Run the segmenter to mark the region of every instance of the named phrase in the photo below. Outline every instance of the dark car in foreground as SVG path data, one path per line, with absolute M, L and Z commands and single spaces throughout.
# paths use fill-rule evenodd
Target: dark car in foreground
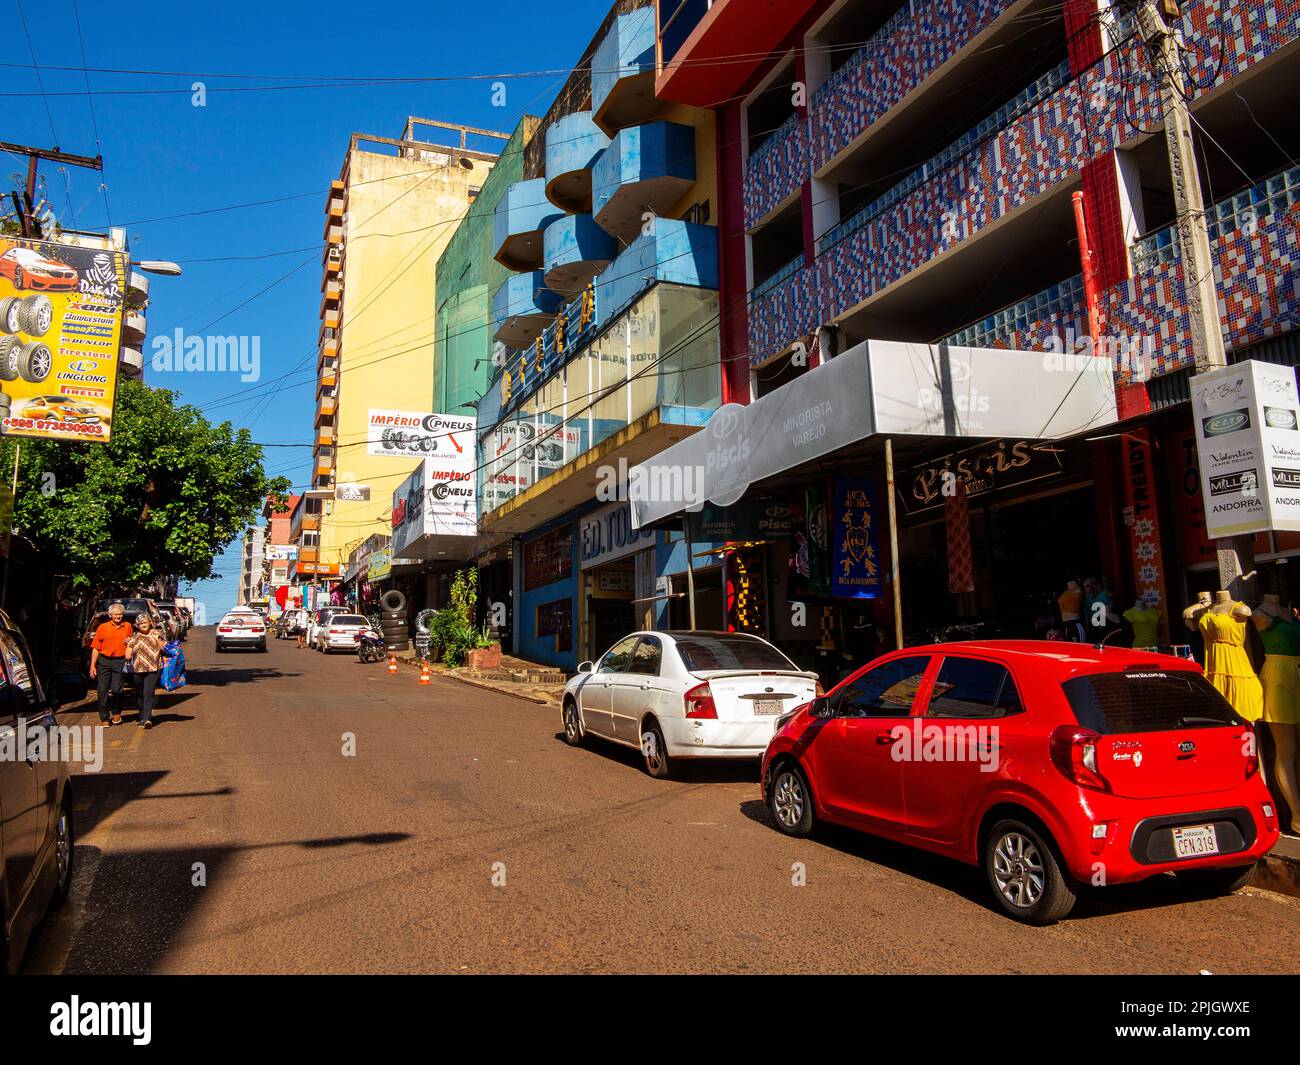
M 830 692 L 783 716 L 764 755 L 761 780 L 765 799 L 780 832 L 806 836 L 818 821 L 837 823 L 983 867 L 992 896 L 1006 914 L 1031 924 L 1050 924 L 1069 914 L 1081 884 L 1114 885 L 1172 873 L 1194 892 L 1226 894 L 1249 883 L 1257 861 L 1279 840 L 1279 816 L 1259 771 L 1253 731 L 1192 662 L 1153 653 L 1044 641 L 989 641 L 910 647 L 873 660 Z

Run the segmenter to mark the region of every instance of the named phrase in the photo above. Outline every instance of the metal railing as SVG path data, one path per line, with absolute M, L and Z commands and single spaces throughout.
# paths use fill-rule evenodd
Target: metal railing
M 802 252 L 774 273 L 755 286 L 750 293 L 750 300 L 755 299 L 780 286 L 784 281 L 798 273 L 804 267 L 804 257 Z

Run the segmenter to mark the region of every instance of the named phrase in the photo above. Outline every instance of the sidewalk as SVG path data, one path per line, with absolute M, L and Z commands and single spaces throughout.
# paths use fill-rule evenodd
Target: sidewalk
M 434 675 L 455 680 L 468 685 L 497 692 L 549 707 L 559 707 L 567 674 L 550 667 L 503 654 L 500 668 L 489 671 L 470 670 L 464 667 L 450 668 L 440 663 L 432 664 L 431 671 Z M 397 653 L 398 662 L 417 670 L 420 662 L 415 650 Z
M 1283 835 L 1277 844 L 1264 859 L 1257 870 L 1253 885 L 1294 897 L 1300 897 L 1300 838 L 1289 835 Z

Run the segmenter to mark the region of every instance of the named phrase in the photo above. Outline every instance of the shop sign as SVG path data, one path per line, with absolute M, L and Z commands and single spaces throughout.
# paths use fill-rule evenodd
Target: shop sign
M 370 582 L 383 581 L 391 575 L 391 552 L 386 550 L 372 552 L 368 560 L 366 580 Z
M 629 503 L 612 503 L 580 519 L 581 568 L 586 569 L 604 564 L 638 551 L 655 546 L 656 534 L 652 531 L 632 529 Z
M 368 413 L 367 454 L 399 458 L 423 457 L 432 455 L 447 456 L 474 452 L 474 429 L 476 420 L 473 416 L 451 415 L 384 409 L 370 409 Z
M 1123 434 L 1125 506 L 1122 519 L 1129 532 L 1130 557 L 1139 606 L 1164 611 L 1165 607 L 1163 558 L 1158 513 L 1155 495 L 1150 434 L 1143 428 Z
M 875 522 L 874 488 L 871 482 L 862 478 L 834 478 L 831 534 L 833 541 L 832 574 L 832 595 L 837 597 L 874 598 L 881 594 L 883 579 L 881 573 Z
M 699 512 L 688 514 L 692 539 L 697 542 L 720 542 L 742 540 L 784 540 L 791 536 L 795 518 L 790 506 L 778 500 L 738 502 L 728 506 L 705 505 Z
M 0 241 L 0 361 L 5 367 L 2 390 L 7 400 L 0 425 L 4 435 L 80 441 L 108 441 L 111 435 L 126 289 L 127 258 L 124 253 L 38 240 L 7 238 Z
M 991 445 L 946 455 L 930 463 L 907 470 L 898 477 L 898 491 L 905 514 L 914 515 L 944 506 L 946 498 L 952 496 L 960 482 L 967 500 L 977 499 L 992 492 L 1059 475 L 1063 468 L 1061 447 L 1049 443 L 1037 444 L 1024 440 L 1001 440 Z
M 477 535 L 477 498 L 475 452 L 471 446 L 461 450 L 426 459 L 394 492 L 391 517 L 393 550 L 399 556 L 416 540 L 424 535 L 471 536 Z
M 606 570 L 599 574 L 599 587 L 602 592 L 625 592 L 633 590 L 635 582 L 635 572 L 626 570 Z
M 266 558 L 272 561 L 283 561 L 296 559 L 298 551 L 297 545 L 287 544 L 271 544 L 266 547 Z
M 1248 360 L 1237 365 L 1197 375 L 1191 379 L 1193 417 L 1208 537 L 1216 538 L 1266 531 L 1300 531 L 1300 402 L 1293 368 Z
M 370 484 L 354 483 L 340 483 L 336 485 L 335 499 L 340 501 L 363 502 L 370 502 Z

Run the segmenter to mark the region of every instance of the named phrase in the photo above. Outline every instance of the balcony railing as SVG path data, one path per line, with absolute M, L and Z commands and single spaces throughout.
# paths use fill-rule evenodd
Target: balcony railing
M 980 320 L 970 324 L 945 338 L 941 343 L 962 347 L 994 347 L 1006 342 L 1015 334 L 1025 332 L 1037 323 L 1046 321 L 1055 315 L 1076 314 L 1084 307 L 1083 275 L 1079 274 L 1053 285 L 1032 296 L 1007 306 Z
M 790 135 L 792 127 L 802 120 L 802 116 L 796 111 L 785 119 L 780 126 L 770 132 L 748 156 L 746 163 L 747 170 L 760 164 L 764 156 Z
M 1300 202 L 1300 166 L 1293 166 L 1274 175 L 1249 188 L 1218 201 L 1207 212 L 1207 229 L 1210 240 L 1214 240 L 1259 224 L 1265 218 Z M 1170 224 L 1138 238 L 1130 248 L 1133 273 L 1147 273 L 1180 257 L 1176 224 Z
M 847 237 L 934 176 L 981 142 L 1007 128 L 1038 103 L 1052 94 L 1070 79 L 1068 60 L 1063 62 L 1036 80 L 990 115 L 972 127 L 886 192 L 829 230 L 818 241 L 817 248 L 819 253 Z
M 773 290 L 786 280 L 798 272 L 804 265 L 804 257 L 802 252 L 777 270 L 777 271 L 753 287 L 750 296 L 751 300 Z

